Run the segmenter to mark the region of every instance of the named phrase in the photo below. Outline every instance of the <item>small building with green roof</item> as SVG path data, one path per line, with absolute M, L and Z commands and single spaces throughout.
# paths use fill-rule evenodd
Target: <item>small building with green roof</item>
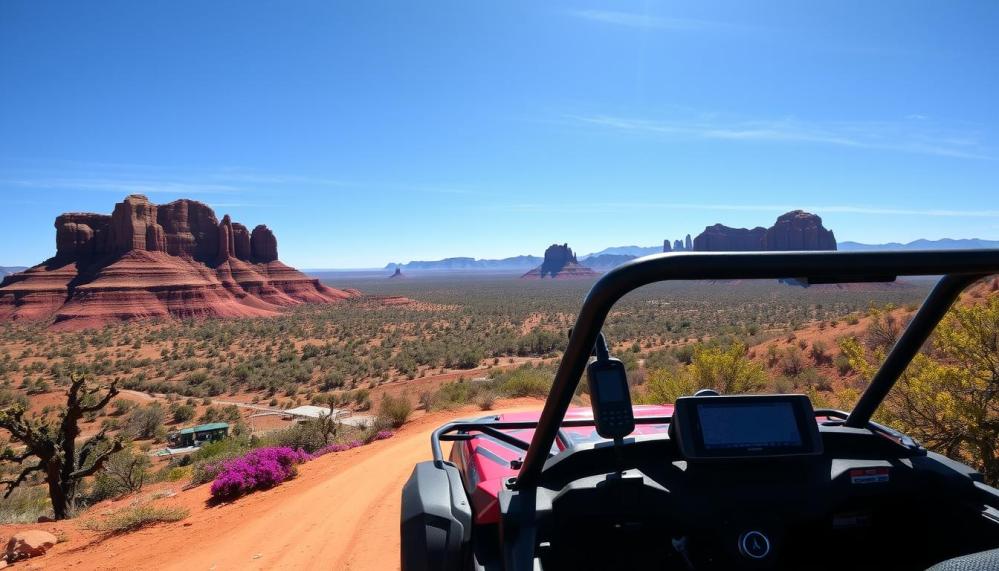
M 172 448 L 197 447 L 207 442 L 211 442 L 223 439 L 228 436 L 229 425 L 226 423 L 218 422 L 200 425 L 186 428 L 173 432 L 168 435 L 168 440 Z

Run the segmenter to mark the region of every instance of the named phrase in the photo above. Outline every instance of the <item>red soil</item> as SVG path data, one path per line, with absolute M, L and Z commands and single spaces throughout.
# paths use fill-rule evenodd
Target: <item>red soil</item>
M 401 429 L 395 437 L 346 452 L 326 456 L 302 466 L 298 477 L 273 489 L 253 494 L 229 504 L 208 508 L 208 485 L 177 493 L 172 497 L 155 500 L 156 504 L 184 506 L 191 511 L 189 517 L 180 522 L 164 524 L 129 534 L 104 538 L 80 529 L 75 521 L 0 527 L 0 540 L 23 529 L 44 529 L 67 538 L 44 556 L 19 564 L 19 568 L 118 570 L 160 569 L 171 570 L 206 569 L 329 569 L 361 571 L 383 571 L 399 568 L 399 522 L 401 489 L 416 462 L 430 459 L 429 436 L 432 430 L 450 419 L 481 414 L 477 409 L 469 409 L 420 415 Z M 81 519 L 99 517 L 102 513 L 129 505 L 135 497 L 92 507 Z M 542 402 L 531 399 L 515 399 L 502 402 L 505 411 L 540 409 Z M 153 489 L 142 493 L 150 497 Z

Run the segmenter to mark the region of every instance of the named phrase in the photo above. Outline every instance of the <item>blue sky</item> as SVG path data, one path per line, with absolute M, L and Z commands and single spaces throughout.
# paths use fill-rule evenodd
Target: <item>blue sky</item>
M 371 267 L 390 262 L 460 255 L 495 257 L 542 252 L 550 242 L 567 242 L 581 253 L 624 244 L 653 245 L 719 221 L 734 226 L 769 225 L 782 211 L 800 207 L 818 212 L 840 240 L 878 242 L 947 237 L 999 237 L 999 2 L 591 2 L 408 2 L 92 1 L 66 2 L 5 0 L 0 6 L 0 191 L 5 198 L 0 228 L 0 265 L 34 264 L 54 253 L 53 218 L 62 211 L 108 211 L 128 193 L 141 192 L 158 202 L 195 197 L 249 225 L 266 223 L 276 231 L 283 260 L 302 267 Z

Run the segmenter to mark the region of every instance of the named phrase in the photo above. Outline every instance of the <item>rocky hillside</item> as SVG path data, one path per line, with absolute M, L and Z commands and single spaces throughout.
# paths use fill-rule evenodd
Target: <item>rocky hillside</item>
M 5 277 L 0 284 L 0 319 L 51 319 L 57 327 L 77 328 L 136 318 L 189 317 L 241 317 L 273 315 L 284 307 L 304 303 L 332 303 L 358 294 L 354 292 L 331 289 L 279 261 L 276 236 L 263 224 L 251 230 L 225 216 L 219 221 L 210 207 L 198 201 L 183 199 L 163 205 L 152 204 L 144 195 L 132 195 L 116 205 L 112 214 L 68 213 L 56 217 L 56 255 L 33 268 Z
M 528 279 L 541 279 L 548 277 L 555 279 L 578 278 L 593 277 L 599 274 L 593 270 L 579 263 L 575 254 L 566 244 L 553 244 L 546 249 L 542 264 L 526 273 L 521 277 Z

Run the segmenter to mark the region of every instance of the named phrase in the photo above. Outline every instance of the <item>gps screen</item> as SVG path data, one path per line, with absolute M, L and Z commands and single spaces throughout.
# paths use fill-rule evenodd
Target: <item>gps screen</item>
M 744 403 L 709 403 L 698 404 L 697 408 L 704 449 L 709 450 L 740 448 L 785 448 L 802 446 L 802 440 L 792 402 Z
M 625 393 L 626 381 L 621 378 L 621 370 L 613 369 L 601 369 L 596 371 L 596 380 L 599 386 L 600 396 L 602 401 L 608 403 L 617 403 L 626 402 L 627 396 Z

